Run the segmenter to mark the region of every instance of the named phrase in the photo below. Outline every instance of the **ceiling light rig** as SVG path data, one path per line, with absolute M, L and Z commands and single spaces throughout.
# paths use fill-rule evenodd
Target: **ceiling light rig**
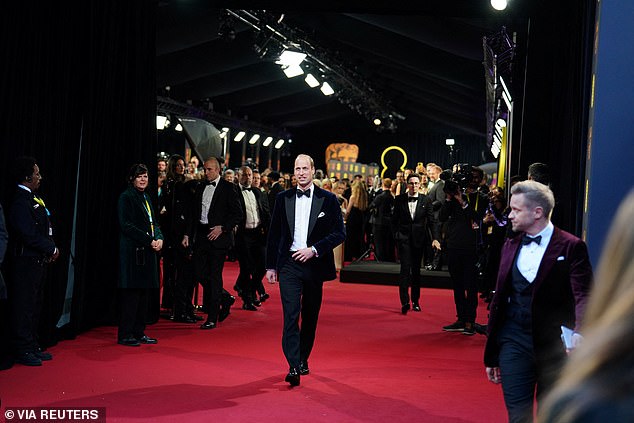
M 390 102 L 351 66 L 345 64 L 337 54 L 321 46 L 300 29 L 283 23 L 284 15 L 270 13 L 264 10 L 242 10 L 226 9 L 225 13 L 252 27 L 256 32 L 254 48 L 261 60 L 273 60 L 280 65 L 289 79 L 306 73 L 305 81 L 312 88 L 318 87 L 324 95 L 336 97 L 339 102 L 365 118 L 380 131 L 396 132 L 398 122 L 406 117 L 394 110 Z M 376 126 L 376 119 L 382 121 Z

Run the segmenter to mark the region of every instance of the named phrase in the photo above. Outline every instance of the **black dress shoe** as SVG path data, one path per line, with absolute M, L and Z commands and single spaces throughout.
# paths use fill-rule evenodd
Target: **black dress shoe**
M 26 353 L 18 354 L 15 358 L 15 362 L 21 364 L 28 366 L 41 366 L 42 364 L 42 360 L 36 356 L 36 354 L 32 352 L 28 352 Z
M 178 315 L 180 316 L 175 316 L 174 319 L 175 322 L 184 323 L 196 323 L 197 321 L 195 317 L 188 315 Z
M 126 346 L 140 346 L 140 343 L 136 338 L 132 337 L 128 337 L 126 338 L 120 339 L 118 340 L 118 344 Z
M 205 319 L 202 316 L 194 314 L 190 314 L 192 315 L 189 315 L 189 317 L 194 319 L 196 321 L 201 321 Z
M 242 307 L 242 309 L 252 311 L 256 311 L 258 310 L 256 306 L 252 303 L 244 303 Z
M 44 351 L 38 350 L 34 352 L 35 356 L 38 358 L 42 361 L 49 361 L 53 359 L 53 358 L 52 354 L 49 353 Z
M 261 302 L 265 302 L 269 297 L 270 299 L 270 295 L 268 293 L 265 293 L 261 294 L 259 299 L 260 301 Z
M 421 308 L 419 304 L 417 303 L 413 303 L 412 310 L 416 312 L 420 312 L 421 310 Z
M 406 315 L 410 308 L 410 304 L 409 303 L 407 304 L 402 305 L 401 311 L 403 315 Z
M 212 329 L 216 328 L 216 324 L 215 322 L 207 321 L 201 325 L 200 328 L 205 330 Z
M 223 306 L 219 311 L 218 320 L 219 322 L 223 322 L 229 315 L 230 313 L 230 309 L 229 307 L 225 307 Z
M 300 361 L 300 364 L 298 370 L 300 375 L 303 376 L 308 375 L 310 372 L 308 365 L 306 360 L 302 361 Z
M 148 337 L 147 335 L 143 335 L 142 337 L 138 338 L 138 341 L 142 344 L 157 344 L 158 342 L 159 341 L 155 338 Z
M 260 307 L 261 306 L 261 302 L 259 300 L 255 300 L 251 303 L 257 307 Z
M 297 386 L 300 384 L 300 375 L 297 369 L 298 368 L 291 367 L 288 374 L 286 375 L 285 380 L 285 381 L 289 383 L 292 387 Z

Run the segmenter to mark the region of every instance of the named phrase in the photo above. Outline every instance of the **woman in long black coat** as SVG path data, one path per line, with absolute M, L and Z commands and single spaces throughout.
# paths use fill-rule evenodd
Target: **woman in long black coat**
M 145 325 L 147 310 L 147 293 L 149 289 L 158 288 L 159 283 L 158 266 L 158 253 L 161 249 L 163 244 L 163 236 L 157 223 L 157 217 L 148 194 L 145 192 L 148 185 L 148 168 L 142 164 L 134 164 L 130 170 L 128 177 L 129 187 L 120 195 L 118 203 L 118 214 L 120 229 L 120 271 L 119 286 L 121 294 L 121 317 L 118 332 L 118 343 L 127 346 L 138 346 L 142 343 L 147 344 L 156 344 L 158 340 L 148 337 L 145 333 Z

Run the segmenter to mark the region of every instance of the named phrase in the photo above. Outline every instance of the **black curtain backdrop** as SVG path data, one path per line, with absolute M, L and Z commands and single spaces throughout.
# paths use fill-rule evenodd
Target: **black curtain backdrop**
M 78 195 L 75 265 L 75 282 L 71 321 L 64 332 L 71 336 L 79 331 L 101 324 L 113 322 L 118 268 L 118 233 L 116 203 L 119 194 L 126 186 L 126 173 L 133 162 L 146 162 L 154 172 L 156 136 L 155 129 L 155 1 L 105 2 L 89 1 L 65 6 L 51 3 L 13 5 L 2 16 L 0 54 L 3 63 L 0 79 L 2 98 L 2 124 L 0 128 L 0 201 L 7 210 L 15 187 L 8 177 L 12 159 L 23 154 L 37 157 L 43 176 L 41 192 L 52 214 L 55 239 L 62 253 L 59 261 L 49 267 L 40 335 L 42 344 L 52 345 L 61 333 L 54 329 L 62 310 L 66 290 L 76 191 Z M 79 184 L 76 190 L 78 164 L 80 163 Z
M 587 127 L 591 77 L 592 39 L 596 0 L 563 0 L 550 3 L 538 15 L 531 19 L 529 40 L 518 40 L 520 57 L 526 55 L 526 60 L 516 67 L 514 86 L 516 112 L 514 121 L 513 150 L 511 173 L 526 177 L 529 164 L 536 162 L 548 163 L 551 174 L 551 184 L 557 200 L 552 222 L 566 230 L 581 235 L 583 188 L 587 142 Z

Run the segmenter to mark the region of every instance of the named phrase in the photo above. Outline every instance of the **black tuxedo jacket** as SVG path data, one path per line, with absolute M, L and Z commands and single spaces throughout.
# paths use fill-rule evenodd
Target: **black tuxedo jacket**
M 556 349 L 563 355 L 564 349 L 560 339 L 560 326 L 564 325 L 573 328 L 578 327 L 581 323 L 592 281 L 592 271 L 586 244 L 577 237 L 555 227 L 552 237 L 542 259 L 535 279 L 531 304 L 533 345 L 538 361 Z M 517 236 L 506 241 L 503 247 L 497 281 L 496 292 L 491 302 L 484 362 L 487 367 L 499 367 L 499 354 L 498 335 L 506 319 L 506 311 L 512 288 L 511 274 L 514 261 L 520 247 L 522 236 Z
M 284 191 L 284 189 L 280 183 L 276 182 L 271 186 L 267 195 L 268 195 L 268 200 L 269 210 L 273 210 L 275 205 L 276 198 L 279 193 Z
M 208 223 L 209 227 L 221 225 L 223 232 L 220 237 L 213 241 L 214 248 L 230 248 L 234 241 L 233 230 L 238 225 L 242 218 L 242 211 L 235 185 L 220 178 L 217 185 L 209 208 L 208 216 Z M 186 233 L 192 242 L 195 238 L 199 224 L 202 210 L 202 198 L 206 184 L 204 181 L 199 183 L 195 190 L 193 202 L 189 208 L 190 212 L 189 211 L 186 228 Z
M 434 211 L 437 212 L 445 201 L 446 195 L 443 190 L 445 183 L 442 179 L 438 179 L 429 191 L 428 194 L 432 202 Z
M 262 234 L 266 236 L 270 223 L 270 211 L 269 211 L 267 195 L 257 188 L 248 188 L 254 195 L 256 200 L 260 222 L 259 228 L 263 230 Z M 242 187 L 238 185 L 238 197 L 242 213 L 242 217 L 238 226 L 236 234 L 236 243 L 239 242 L 243 234 L 245 228 L 247 215 L 245 202 L 242 192 Z
M 370 210 L 374 210 L 374 219 L 373 224 L 380 225 L 390 225 L 393 209 L 394 202 L 394 198 L 389 190 L 384 190 L 377 195 L 369 206 Z
M 315 280 L 322 281 L 332 280 L 336 278 L 336 272 L 334 260 L 333 249 L 345 240 L 345 228 L 339 203 L 335 195 L 318 187 L 313 185 L 311 196 L 312 201 L 307 240 L 307 247 L 315 247 L 319 257 L 314 257 L 306 263 Z M 290 251 L 294 235 L 296 194 L 297 190 L 293 188 L 278 194 L 273 212 L 267 241 L 266 268 L 279 271 L 291 256 Z
M 392 228 L 395 234 L 395 238 L 397 242 L 408 242 L 412 247 L 421 248 L 427 243 L 433 240 L 439 240 L 439 231 L 437 221 L 434 215 L 431 199 L 427 195 L 419 194 L 413 220 L 411 216 L 408 204 L 408 193 L 399 195 L 395 198 L 392 219 Z M 428 240 L 427 233 L 428 227 L 432 235 L 432 240 Z

